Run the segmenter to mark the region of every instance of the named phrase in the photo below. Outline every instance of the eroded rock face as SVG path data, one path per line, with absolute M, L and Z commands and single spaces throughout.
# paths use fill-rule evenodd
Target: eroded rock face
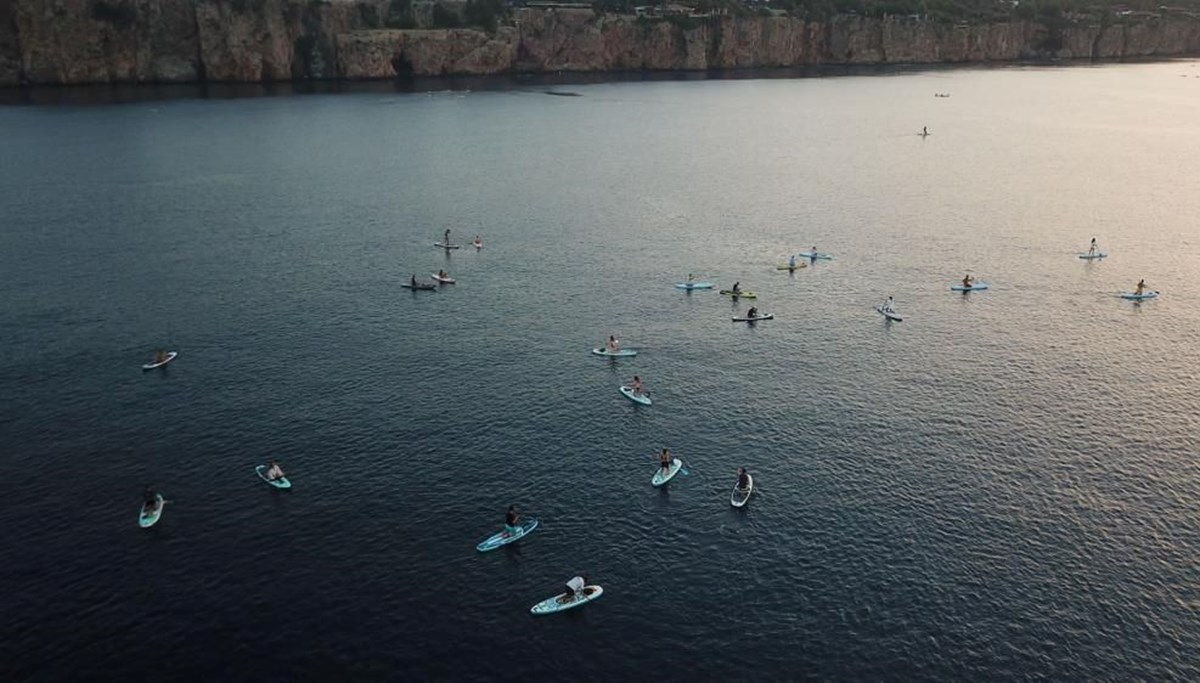
M 849 64 L 929 63 L 1004 61 L 1040 57 L 1111 59 L 1200 53 L 1200 20 L 1180 16 L 1151 19 L 1128 25 L 1070 27 L 1052 36 L 1039 24 L 1019 22 L 971 25 L 952 25 L 898 18 L 838 17 L 828 22 L 810 22 L 788 17 L 720 17 L 653 20 L 624 15 L 597 15 L 588 9 L 518 9 L 513 14 L 514 24 L 491 33 L 470 29 L 386 29 L 400 2 L 422 26 L 430 6 L 403 4 L 403 0 L 0 0 L 0 85 L 109 82 L 262 81 L 345 78 L 360 79 L 434 75 L 524 72 L 638 70 L 692 70 Z

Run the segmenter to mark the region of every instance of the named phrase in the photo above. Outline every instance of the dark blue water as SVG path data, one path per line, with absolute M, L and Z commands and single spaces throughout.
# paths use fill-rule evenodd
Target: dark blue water
M 1200 678 L 1200 469 L 1195 465 L 1198 397 L 1200 101 L 1196 62 L 1080 69 L 1022 69 L 780 81 L 591 84 L 574 88 L 582 97 L 548 97 L 535 91 L 340 95 L 0 109 L 0 525 L 3 529 L 1 679 L 155 678 L 173 680 L 789 680 L 1195 680 Z M 576 612 L 535 619 L 527 611 L 579 571 L 606 589 L 602 599 Z M 748 304 L 671 287 L 688 273 L 759 292 L 758 308 L 778 318 L 749 327 L 728 320 Z M 543 523 L 526 541 L 483 556 L 473 546 L 498 529 L 511 502 Z M 661 492 L 649 486 L 661 446 L 686 459 L 690 471 Z M 141 488 L 153 482 L 171 501 L 154 529 L 136 527 Z M 408 293 L 398 284 L 444 267 L 460 282 L 437 293 Z M 837 257 L 789 275 L 772 266 L 814 244 Z M 757 490 L 743 511 L 727 503 L 739 465 L 754 473 Z M 252 468 L 278 457 L 296 488 L 273 492 Z M 589 355 L 610 332 L 643 353 L 615 362 Z M 481 233 L 486 248 L 445 253 L 431 247 L 447 226 L 462 244 Z M 639 373 L 656 403 L 634 407 L 616 388 Z M 1143 278 L 1163 296 L 1137 306 L 1115 296 Z M 994 288 L 962 297 L 947 290 L 968 269 Z M 140 371 L 158 346 L 181 352 L 164 372 Z M 871 307 L 893 293 L 905 322 L 886 324 Z M 1075 258 L 1094 234 L 1111 258 L 1090 265 Z

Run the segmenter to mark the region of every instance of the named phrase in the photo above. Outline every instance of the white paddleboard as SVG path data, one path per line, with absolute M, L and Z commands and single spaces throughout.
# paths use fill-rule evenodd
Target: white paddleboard
M 753 477 L 747 473 L 747 477 L 749 485 L 745 490 L 738 488 L 736 482 L 731 497 L 731 505 L 736 508 L 741 508 L 746 504 L 753 490 Z
M 889 311 L 885 309 L 882 305 L 875 306 L 875 310 L 888 319 L 898 322 L 902 321 L 902 317 L 901 317 L 893 311 Z
M 661 465 L 656 471 L 651 480 L 652 486 L 659 487 L 667 483 L 676 476 L 682 467 L 682 461 L 678 458 L 674 458 L 669 468 L 664 475 Z
M 442 277 L 436 274 L 431 274 L 431 278 L 438 282 L 445 284 L 455 284 L 456 280 L 450 277 Z
M 142 370 L 149 370 L 165 366 L 167 364 L 176 358 L 178 354 L 178 352 L 171 351 L 166 354 L 165 359 L 161 361 L 143 365 Z
M 603 588 L 598 585 L 588 585 L 583 588 L 584 596 L 565 602 L 559 602 L 568 597 L 568 592 L 542 601 L 532 607 L 530 611 L 532 615 L 542 615 L 560 612 L 579 607 L 600 597 L 603 593 Z

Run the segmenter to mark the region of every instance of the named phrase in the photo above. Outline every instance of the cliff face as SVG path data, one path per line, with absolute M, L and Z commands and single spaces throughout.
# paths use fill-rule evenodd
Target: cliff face
M 514 27 L 503 27 L 491 34 L 471 29 L 382 29 L 397 9 L 395 0 L 0 0 L 0 85 L 118 82 L 266 81 L 343 78 L 358 79 L 432 75 L 570 71 L 643 70 L 691 70 L 848 64 L 928 63 L 1007 61 L 1036 57 L 1111 59 L 1200 53 L 1200 20 L 1176 16 L 1105 27 L 1075 26 L 1051 36 L 1042 25 L 1020 22 L 958 26 L 894 18 L 838 17 L 826 23 L 783 17 L 719 17 L 665 21 L 568 9 L 517 9 Z M 418 23 L 428 23 L 428 7 L 419 5 L 411 10 Z

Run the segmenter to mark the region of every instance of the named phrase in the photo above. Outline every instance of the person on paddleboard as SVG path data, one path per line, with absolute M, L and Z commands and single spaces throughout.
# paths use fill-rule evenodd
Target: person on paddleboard
M 964 276 L 962 282 L 962 286 L 968 289 L 972 287 L 975 278 L 968 274 Z
M 740 281 L 734 283 L 731 289 L 731 291 L 735 294 L 737 294 L 741 292 L 740 287 Z
M 922 136 L 928 136 L 929 134 L 927 128 L 927 126 L 923 126 Z
M 1145 288 L 1146 287 L 1144 279 L 1140 279 L 1136 287 L 1135 294 L 1139 296 L 1142 295 Z
M 281 468 L 276 460 L 273 459 L 269 461 L 269 466 L 266 472 L 267 478 L 270 481 L 281 479 L 285 476 Z
M 438 274 L 439 278 L 446 279 L 449 277 L 447 272 L 442 269 L 439 269 Z
M 811 259 L 816 259 L 818 254 L 816 245 L 812 246 L 810 252 L 809 251 Z
M 145 487 L 144 498 L 144 502 L 146 513 L 151 513 L 155 512 L 158 506 L 158 493 L 149 485 Z
M 661 467 L 663 475 L 667 474 L 672 466 L 673 462 L 672 456 L 667 448 L 663 448 L 659 457 Z
M 1097 250 L 1097 240 L 1094 236 L 1091 240 L 1090 246 L 1088 252 L 1089 255 L 1094 255 Z
M 506 511 L 505 520 L 505 528 L 504 533 L 506 537 L 514 534 L 520 532 L 520 521 L 519 514 L 515 505 L 510 505 Z
M 558 598 L 558 603 L 563 604 L 568 603 L 579 598 L 584 597 L 584 589 L 587 584 L 587 580 L 586 575 L 580 574 L 566 582 L 567 592 Z
M 790 269 L 796 269 L 796 259 L 795 254 L 789 255 L 788 265 Z
M 687 277 L 687 282 L 691 284 L 694 280 L 694 275 L 690 272 Z
M 162 363 L 166 358 L 166 354 L 165 350 L 160 349 L 155 352 L 154 363 L 157 364 Z
M 894 300 L 893 296 L 889 296 L 883 306 L 883 311 L 890 313 L 894 313 Z
M 451 231 L 448 227 L 444 233 L 443 245 L 448 247 L 450 244 L 450 235 Z
M 752 306 L 747 313 L 747 318 L 758 318 L 758 309 Z
M 737 487 L 740 490 L 745 490 L 749 488 L 750 482 L 748 473 L 745 467 L 739 468 Z
M 478 247 L 482 247 L 482 241 L 479 235 L 476 235 L 473 242 L 473 245 L 478 248 Z
M 413 274 L 410 279 L 410 281 L 411 287 L 416 288 L 417 286 L 417 281 L 415 275 L 416 274 Z
M 610 336 L 607 342 L 607 347 L 608 351 L 614 353 L 618 352 L 619 348 L 619 343 L 614 334 Z
M 630 385 L 632 391 L 635 396 L 641 396 L 643 392 L 642 382 L 640 379 L 640 377 L 635 375 Z

